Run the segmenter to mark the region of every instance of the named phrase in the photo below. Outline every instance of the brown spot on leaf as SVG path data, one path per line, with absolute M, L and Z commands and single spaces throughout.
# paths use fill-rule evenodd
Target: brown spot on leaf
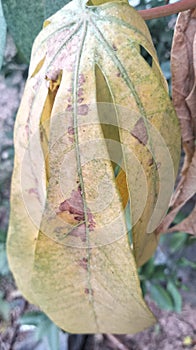
M 77 237 L 81 239 L 82 242 L 86 242 L 86 228 L 85 223 L 83 223 L 79 225 L 70 232 L 69 235 L 70 235 L 77 238 Z
M 152 166 L 154 162 L 153 158 L 152 158 L 148 161 L 148 165 L 151 166 Z
M 71 197 L 60 204 L 59 209 L 61 212 L 66 211 L 74 215 L 74 219 L 80 223 L 77 227 L 72 230 L 70 234 L 76 237 L 80 237 L 84 242 L 86 239 L 86 224 L 87 224 L 89 231 L 93 231 L 95 224 L 92 213 L 90 211 L 88 207 L 87 210 L 88 223 L 85 223 L 85 217 L 83 201 L 81 189 L 81 188 L 80 184 L 77 191 L 73 190 L 71 194 Z
M 84 257 L 83 258 L 79 260 L 79 265 L 86 270 L 87 270 L 88 266 L 88 259 Z
M 156 167 L 158 170 L 161 166 L 161 163 L 159 161 L 156 165 Z
M 38 190 L 35 188 L 30 188 L 28 192 L 29 194 L 33 194 L 38 195 Z
M 68 137 L 68 140 L 72 143 L 74 143 L 74 138 L 70 137 Z
M 114 51 L 117 51 L 117 48 L 115 44 L 112 45 Z
M 79 105 L 80 104 L 84 101 L 84 98 L 79 98 L 78 101 Z
M 72 127 L 68 127 L 68 134 L 70 135 L 74 135 L 74 128 Z
M 83 105 L 78 106 L 78 114 L 81 115 L 87 115 L 89 110 L 89 108 L 87 104 L 83 104 Z
M 141 144 L 146 145 L 148 141 L 148 136 L 145 124 L 143 118 L 141 117 L 137 122 L 134 127 L 131 133 L 131 135 L 137 139 Z
M 60 211 L 68 211 L 72 214 L 77 214 L 78 216 L 81 215 L 81 220 L 83 217 L 83 205 L 82 198 L 79 188 L 78 191 L 74 190 L 73 190 L 71 194 L 71 198 L 67 199 L 63 202 L 61 203 L 59 207 Z
M 79 88 L 78 91 L 78 97 L 82 97 L 84 93 L 84 89 L 83 88 Z
M 72 105 L 70 104 L 69 104 L 66 109 L 68 112 L 71 112 L 73 109 Z
M 86 293 L 84 294 L 92 295 L 93 296 L 94 295 L 94 291 L 92 289 L 86 288 L 85 288 L 84 292 Z
M 74 132 L 74 128 L 70 126 L 69 128 L 68 126 L 68 133 L 70 136 L 69 135 L 68 139 L 72 144 L 74 141 L 74 136 L 73 138 Z
M 61 69 L 56 69 L 58 70 L 53 70 L 47 73 L 46 77 L 44 78 L 50 82 L 50 87 L 51 91 L 56 90 L 56 85 L 60 86 L 61 76 L 62 78 L 62 73 Z
M 84 84 L 86 80 L 84 74 L 79 74 L 78 85 L 80 86 Z

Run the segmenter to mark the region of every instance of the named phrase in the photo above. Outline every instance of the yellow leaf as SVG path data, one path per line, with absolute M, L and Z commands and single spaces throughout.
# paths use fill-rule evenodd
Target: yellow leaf
M 11 195 L 11 212 L 7 246 L 9 263 L 17 284 L 28 300 L 40 306 L 59 327 L 73 333 L 135 333 L 152 325 L 156 320 L 142 298 L 136 264 L 141 265 L 150 257 L 157 245 L 157 238 L 153 232 L 166 212 L 172 191 L 180 153 L 180 140 L 178 124 L 167 91 L 148 29 L 139 14 L 126 2 L 92 2 L 87 4 L 74 0 L 50 18 L 34 43 L 27 83 L 15 124 L 15 159 Z M 128 240 L 125 207 L 130 200 L 130 215 L 132 224 L 133 254 Z M 141 47 L 145 48 L 153 58 L 152 68 L 141 55 Z M 120 169 L 116 177 L 116 168 Z

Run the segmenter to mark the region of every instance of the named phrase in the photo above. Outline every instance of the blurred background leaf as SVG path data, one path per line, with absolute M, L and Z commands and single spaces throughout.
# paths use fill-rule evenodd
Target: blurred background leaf
M 9 272 L 8 264 L 7 261 L 7 257 L 5 248 L 5 244 L 4 243 L 0 243 L 0 275 L 4 276 L 8 274 Z
M 69 0 L 44 0 L 38 1 L 24 0 L 2 0 L 2 2 L 4 13 L 7 23 L 8 29 L 14 40 L 17 47 L 22 60 L 29 62 L 33 41 L 40 31 L 42 27 L 43 21 L 69 2 Z
M 43 312 L 39 311 L 32 311 L 25 313 L 20 319 L 20 324 L 24 326 L 28 325 L 31 326 L 31 325 L 36 327 L 35 333 L 35 337 L 37 341 L 43 340 L 44 336 L 47 340 L 48 344 L 48 349 L 51 350 L 59 350 L 60 348 L 59 335 L 59 329 Z
M 154 256 L 139 269 L 139 273 L 143 294 L 145 295 L 149 294 L 159 307 L 170 311 L 181 312 L 182 310 L 182 292 L 183 290 L 191 293 L 190 288 L 192 283 L 190 279 L 191 271 L 194 276 L 196 268 L 196 263 L 190 260 L 184 256 L 191 246 L 192 248 L 195 241 L 190 235 L 182 232 L 178 232 L 171 234 L 161 236 L 160 244 L 157 251 Z M 193 259 L 193 254 L 190 250 L 189 254 L 191 259 Z
M 7 321 L 9 318 L 10 305 L 9 304 L 5 299 L 4 301 L 3 294 L 4 293 L 0 292 L 0 319 Z
M 172 299 L 173 303 L 173 310 L 177 312 L 181 312 L 182 308 L 182 299 L 180 293 L 173 280 L 169 280 L 167 284 L 167 290 L 169 293 Z
M 3 56 L 5 47 L 6 39 L 6 24 L 3 12 L 2 4 L 1 0 L 0 1 L 0 70 L 3 62 Z
M 173 305 L 172 300 L 170 295 L 161 285 L 157 284 L 152 284 L 149 289 L 152 299 L 156 302 L 159 307 L 165 310 L 169 310 L 169 311 L 173 310 Z

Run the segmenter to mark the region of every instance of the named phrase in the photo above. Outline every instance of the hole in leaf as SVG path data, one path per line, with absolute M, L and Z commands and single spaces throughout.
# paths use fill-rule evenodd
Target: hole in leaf
M 86 7 L 97 6 L 102 5 L 106 2 L 103 0 L 88 0 L 86 4 Z
M 43 28 L 47 27 L 51 22 L 49 20 L 45 20 L 43 24 Z
M 96 89 L 97 105 L 99 117 L 103 135 L 105 139 L 112 165 L 114 171 L 116 166 L 120 165 L 123 159 L 123 155 L 122 150 L 120 139 L 118 124 L 117 113 L 116 108 L 107 83 L 105 77 L 100 69 L 97 64 L 95 68 L 96 82 Z M 110 140 L 116 141 L 112 143 Z
M 146 49 L 141 45 L 140 46 L 140 53 L 141 55 L 149 65 L 151 67 L 152 67 L 153 59 L 152 57 Z
M 44 64 L 45 60 L 45 55 L 40 61 L 36 67 L 32 75 L 30 76 L 33 77 L 41 70 L 41 69 Z
M 195 195 L 192 197 L 186 202 L 184 204 L 181 208 L 179 212 L 176 215 L 172 223 L 170 224 L 169 228 L 171 228 L 178 224 L 179 224 L 189 216 L 194 209 L 196 200 L 196 195 Z M 171 209 L 167 212 L 169 213 L 171 210 Z
M 127 184 L 126 174 L 122 168 L 123 160 L 123 153 L 120 138 L 118 123 L 118 119 L 117 110 L 110 91 L 108 84 L 104 75 L 97 64 L 95 68 L 96 82 L 96 87 L 97 107 L 99 115 L 99 118 L 103 134 L 113 169 L 117 187 L 122 201 L 123 207 L 125 208 L 129 199 Z M 109 119 L 107 118 L 109 114 Z
M 40 137 L 42 149 L 45 161 L 46 175 L 46 183 L 47 183 L 49 176 L 49 142 L 50 124 L 50 120 L 53 107 L 57 92 L 59 88 L 61 81 L 62 75 L 62 71 L 60 71 L 55 81 L 48 79 L 49 83 L 48 94 L 46 98 L 41 117 L 39 129 L 40 129 Z
M 90 0 L 86 3 L 86 7 L 89 7 L 94 6 L 93 2 Z

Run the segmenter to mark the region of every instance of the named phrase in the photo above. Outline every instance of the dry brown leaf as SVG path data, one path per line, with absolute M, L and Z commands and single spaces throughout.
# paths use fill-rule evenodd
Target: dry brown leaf
M 186 176 L 184 176 L 184 180 L 181 185 L 176 191 L 175 193 L 176 197 L 176 199 L 172 207 L 172 209 L 162 222 L 157 231 L 162 232 L 160 233 L 178 231 L 178 227 L 179 225 L 174 226 L 170 229 L 168 229 L 170 225 L 184 204 L 188 202 L 188 200 L 192 198 L 196 192 L 196 152 L 195 152 L 190 165 L 187 171 Z M 193 215 L 190 220 L 191 220 L 190 223 L 193 224 L 193 220 L 195 220 L 195 225 L 196 223 L 196 217 Z M 186 220 L 186 227 L 188 223 L 188 218 L 184 220 Z M 181 224 L 183 224 L 183 220 Z
M 173 102 L 180 121 L 181 127 L 183 146 L 186 155 L 182 173 L 183 175 L 187 170 L 195 151 L 196 125 L 196 46 L 196 10 L 188 10 L 188 11 L 181 13 L 178 18 L 175 30 L 171 55 L 172 79 L 172 92 Z
M 183 222 L 169 229 L 170 225 L 181 208 L 193 197 L 196 192 L 196 149 L 195 145 L 196 133 L 196 10 L 189 10 L 179 14 L 175 30 L 172 48 L 171 58 L 172 78 L 172 92 L 174 105 L 180 122 L 183 147 L 185 154 L 184 161 L 179 181 L 170 204 L 170 211 L 157 230 L 157 233 L 162 233 L 173 232 L 186 227 L 186 231 L 192 233 L 196 223 L 195 209 L 190 215 L 190 219 L 186 218 Z M 187 228 L 190 223 L 190 229 Z
M 174 226 L 168 230 L 169 234 L 171 232 L 181 231 L 194 235 L 196 234 L 196 206 L 195 206 L 190 215 L 180 223 Z

